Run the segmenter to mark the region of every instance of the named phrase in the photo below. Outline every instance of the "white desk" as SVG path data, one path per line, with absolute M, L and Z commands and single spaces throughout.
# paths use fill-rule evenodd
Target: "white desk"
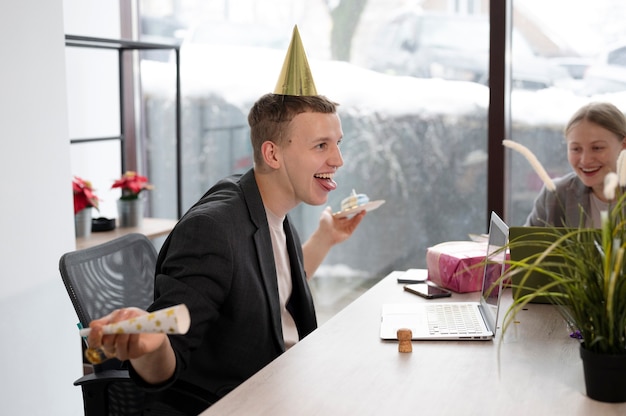
M 402 286 L 396 283 L 397 271 L 388 276 L 309 336 L 204 412 L 201 416 L 222 415 L 431 415 L 625 415 L 626 404 L 606 404 L 586 398 L 582 368 L 577 341 L 570 338 L 567 328 L 555 309 L 549 305 L 532 305 L 518 315 L 518 324 L 507 333 L 504 340 L 484 341 L 441 342 L 435 341 L 413 342 L 413 353 L 398 353 L 397 342 L 386 342 L 379 339 L 380 308 L 384 302 L 429 302 L 403 291 Z M 450 300 L 477 299 L 478 293 L 464 295 L 455 294 Z M 506 305 L 510 302 L 510 291 L 503 294 Z

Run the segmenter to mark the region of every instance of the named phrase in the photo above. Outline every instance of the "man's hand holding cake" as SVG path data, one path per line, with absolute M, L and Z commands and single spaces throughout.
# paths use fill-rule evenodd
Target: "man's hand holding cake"
M 333 214 L 336 218 L 352 217 L 351 216 L 362 211 L 369 211 L 374 210 L 381 206 L 385 202 L 384 200 L 370 201 L 368 195 L 363 193 L 358 193 L 353 189 L 351 194 L 341 201 L 341 210 Z

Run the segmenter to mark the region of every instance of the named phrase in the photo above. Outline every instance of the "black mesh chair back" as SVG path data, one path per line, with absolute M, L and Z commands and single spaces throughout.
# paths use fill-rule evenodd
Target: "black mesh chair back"
M 141 234 L 129 234 L 100 245 L 67 253 L 61 257 L 59 267 L 62 278 L 82 326 L 87 327 L 92 320 L 103 316 L 118 308 L 134 306 L 144 309 L 150 305 L 153 299 L 154 275 L 157 255 L 155 247 L 147 237 Z M 127 370 L 120 361 L 112 359 L 86 370 L 86 375 L 74 383 L 82 388 L 86 416 L 117 416 L 140 415 L 143 401 L 143 392 L 130 380 Z

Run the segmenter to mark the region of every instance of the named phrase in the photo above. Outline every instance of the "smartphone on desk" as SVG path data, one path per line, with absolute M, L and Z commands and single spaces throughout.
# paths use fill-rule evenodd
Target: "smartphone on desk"
M 432 299 L 446 297 L 451 297 L 451 291 L 440 287 L 429 281 L 419 283 L 404 285 L 404 290 L 408 292 L 412 293 L 427 299 Z
M 397 278 L 398 283 L 406 284 L 421 283 L 426 281 L 428 277 L 428 269 L 408 269 Z

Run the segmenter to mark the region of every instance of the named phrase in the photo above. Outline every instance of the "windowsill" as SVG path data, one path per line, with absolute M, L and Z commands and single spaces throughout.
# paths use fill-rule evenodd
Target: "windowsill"
M 141 227 L 124 227 L 126 228 L 116 227 L 114 230 L 101 232 L 92 232 L 88 238 L 82 237 L 76 238 L 76 249 L 82 249 L 101 244 L 130 233 L 140 233 L 145 235 L 151 239 L 169 234 L 176 224 L 177 220 L 153 218 L 143 218 L 143 222 Z

